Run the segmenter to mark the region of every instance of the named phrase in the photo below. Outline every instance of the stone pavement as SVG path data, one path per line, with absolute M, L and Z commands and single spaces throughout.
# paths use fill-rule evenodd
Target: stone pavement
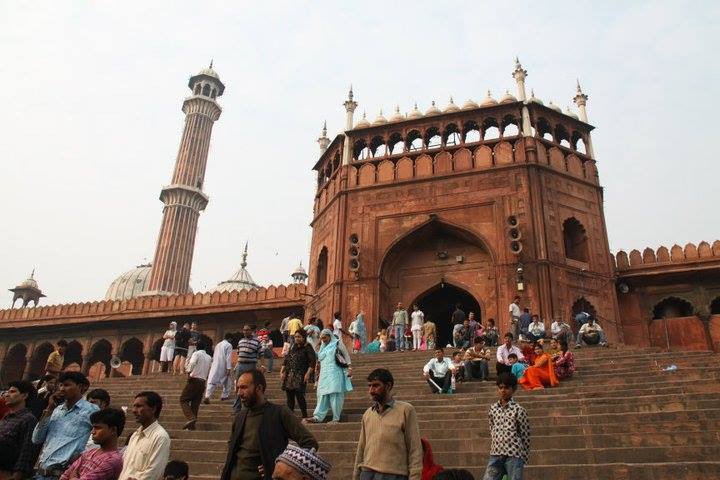
M 602 479 L 633 480 L 720 479 L 720 365 L 717 356 L 709 352 L 680 352 L 662 353 L 650 350 L 620 347 L 611 349 L 587 348 L 576 352 L 576 377 L 557 388 L 529 392 L 519 391 L 515 399 L 526 407 L 531 418 L 532 452 L 525 478 L 529 480 Z M 437 463 L 446 467 L 467 468 L 480 480 L 487 459 L 489 442 L 487 409 L 496 398 L 495 381 L 458 384 L 455 395 L 433 395 L 421 376 L 422 365 L 431 357 L 429 352 L 393 353 L 353 356 L 355 390 L 347 397 L 341 425 L 309 425 L 320 442 L 320 453 L 333 464 L 332 479 L 346 478 L 351 475 L 361 415 L 369 404 L 365 379 L 370 370 L 382 366 L 390 369 L 396 380 L 395 397 L 412 403 L 418 411 L 422 435 L 430 439 Z M 197 431 L 181 431 L 184 421 L 178 403 L 185 377 L 155 374 L 151 376 L 107 379 L 94 385 L 108 389 L 116 406 L 129 405 L 133 394 L 144 389 L 156 390 L 166 400 L 160 420 L 172 437 L 172 457 L 189 462 L 192 479 L 217 479 L 224 462 L 231 423 L 231 401 L 221 402 L 216 399 L 209 405 L 201 405 Z M 268 397 L 276 403 L 284 403 L 284 393 L 279 389 L 277 371 L 268 375 Z M 672 364 L 679 366 L 675 373 L 662 372 L 661 368 Z M 315 407 L 315 394 L 309 391 L 309 412 Z M 137 427 L 129 417 L 126 433 Z

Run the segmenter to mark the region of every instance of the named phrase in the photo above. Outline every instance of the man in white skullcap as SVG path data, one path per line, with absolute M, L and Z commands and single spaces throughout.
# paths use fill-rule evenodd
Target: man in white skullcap
M 327 480 L 331 469 L 331 465 L 317 454 L 316 449 L 303 449 L 297 446 L 292 445 L 288 445 L 285 451 L 277 458 L 274 470 L 272 476 L 272 480 Z

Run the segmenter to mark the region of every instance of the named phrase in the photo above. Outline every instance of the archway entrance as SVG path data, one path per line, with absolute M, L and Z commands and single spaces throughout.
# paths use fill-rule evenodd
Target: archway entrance
M 451 320 L 452 315 L 455 309 L 455 305 L 459 303 L 463 311 L 467 314 L 471 312 L 475 313 L 476 320 L 480 321 L 482 317 L 482 313 L 478 301 L 470 294 L 466 291 L 453 285 L 445 283 L 441 283 L 420 295 L 413 303 L 417 303 L 425 315 L 425 319 L 430 319 L 436 324 L 437 334 L 437 346 L 445 346 L 452 343 L 452 332 L 453 326 Z M 412 308 L 412 304 L 408 307 Z

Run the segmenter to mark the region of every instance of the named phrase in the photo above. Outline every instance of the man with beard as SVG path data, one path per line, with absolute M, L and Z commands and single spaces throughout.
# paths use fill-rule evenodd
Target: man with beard
M 353 480 L 378 480 L 391 478 L 396 479 L 421 480 L 423 465 L 423 453 L 416 411 L 410 403 L 395 400 L 392 395 L 394 380 L 391 372 L 386 369 L 380 368 L 372 371 L 367 378 L 369 391 L 374 403 L 363 415 L 357 449 L 353 476 Z
M 221 476 L 221 480 L 271 480 L 276 461 L 286 448 L 290 440 L 295 441 L 302 449 L 318 448 L 318 442 L 295 415 L 286 407 L 271 403 L 265 398 L 266 381 L 262 372 L 254 368 L 241 374 L 236 383 L 237 395 L 243 407 L 236 416 L 232 427 L 226 461 Z

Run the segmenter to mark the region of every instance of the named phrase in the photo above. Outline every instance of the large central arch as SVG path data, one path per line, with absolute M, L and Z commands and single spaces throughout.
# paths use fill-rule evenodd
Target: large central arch
M 402 302 L 408 308 L 416 301 L 433 316 L 440 329 L 439 319 L 447 316 L 447 310 L 457 301 L 464 304 L 464 310 L 481 313 L 480 308 L 487 309 L 485 301 L 495 302 L 497 286 L 494 277 L 494 262 L 490 250 L 478 235 L 467 229 L 433 218 L 398 239 L 387 251 L 381 263 L 379 274 L 379 317 L 389 321 L 398 302 Z M 440 339 L 445 345 L 448 339 L 444 330 Z
M 445 346 L 452 343 L 452 323 L 451 318 L 455 309 L 455 305 L 459 304 L 461 308 L 467 315 L 471 312 L 475 313 L 477 321 L 482 318 L 482 312 L 480 304 L 470 293 L 463 289 L 447 283 L 441 283 L 434 286 L 414 299 L 412 304 L 417 304 L 423 312 L 426 319 L 431 320 L 436 324 L 437 340 L 437 346 Z

